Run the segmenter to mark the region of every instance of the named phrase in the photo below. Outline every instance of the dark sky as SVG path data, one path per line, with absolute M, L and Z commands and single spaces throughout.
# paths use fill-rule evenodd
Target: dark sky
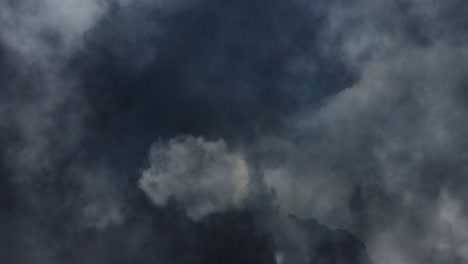
M 290 264 L 313 263 L 401 263 L 468 263 L 468 166 L 467 124 L 468 112 L 468 3 L 463 0 L 268 0 L 7 0 L 0 3 L 0 263 L 263 263 Z

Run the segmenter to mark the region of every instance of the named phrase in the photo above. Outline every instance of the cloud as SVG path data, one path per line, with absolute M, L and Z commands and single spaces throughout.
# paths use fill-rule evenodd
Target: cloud
M 143 245 L 149 241 L 152 220 L 163 221 L 167 203 L 174 199 L 194 221 L 233 208 L 263 209 L 272 203 L 283 211 L 304 218 L 317 217 L 322 223 L 351 230 L 366 242 L 377 263 L 441 263 L 466 262 L 467 220 L 466 169 L 468 145 L 465 141 L 467 108 L 468 60 L 466 5 L 463 0 L 397 1 L 374 0 L 336 1 L 254 1 L 42 0 L 3 1 L 0 5 L 0 132 L 0 171 L 2 175 L 0 190 L 14 190 L 3 204 L 14 204 L 13 215 L 8 221 L 22 220 L 14 231 L 27 227 L 12 252 L 28 251 L 54 264 L 64 249 L 50 246 L 69 239 L 69 234 L 83 229 L 101 234 L 132 233 L 126 221 L 144 222 L 133 235 L 136 244 Z M 271 230 L 283 230 L 286 247 L 292 247 L 291 253 L 278 250 L 278 262 L 309 256 L 301 232 L 289 220 L 279 220 Z M 162 141 L 151 146 L 148 168 L 139 174 L 148 147 L 156 137 Z M 117 244 L 109 240 L 95 242 L 107 250 Z M 167 224 L 171 238 L 179 227 Z M 159 208 L 145 208 L 146 197 Z M 96 259 L 93 249 L 89 249 L 89 259 Z M 215 142 L 205 138 L 222 138 Z M 101 252 L 102 260 L 110 256 Z M 182 134 L 203 135 L 178 137 Z
M 97 24 L 107 11 L 109 2 L 96 0 L 77 1 L 73 0 L 57 1 L 53 0 L 35 1 L 26 0 L 24 1 L 5 1 L 0 4 L 0 44 L 6 55 L 6 67 L 10 73 L 2 81 L 2 89 L 6 95 L 1 98 L 3 102 L 1 114 L 6 123 L 4 130 L 15 135 L 17 141 L 12 140 L 7 143 L 8 165 L 13 168 L 18 178 L 25 179 L 42 171 L 55 169 L 58 163 L 75 151 L 78 143 L 82 138 L 84 114 L 86 110 L 86 100 L 82 97 L 79 78 L 68 67 L 70 57 L 81 45 L 87 32 Z
M 21 54 L 23 62 L 39 63 L 43 66 L 50 64 L 57 60 L 57 56 L 65 56 L 80 46 L 83 39 L 84 34 L 93 27 L 106 12 L 110 2 L 108 1 L 91 0 L 79 1 L 73 0 L 57 1 L 53 0 L 35 1 L 26 0 L 15 3 L 9 2 L 4 2 L 0 7 L 0 11 L 2 15 L 2 25 L 0 28 L 0 37 L 4 43 Z
M 140 186 L 154 203 L 159 206 L 165 206 L 171 197 L 183 205 L 192 219 L 197 220 L 208 214 L 239 206 L 247 195 L 249 178 L 246 162 L 241 154 L 229 151 L 224 141 L 206 141 L 202 138 L 187 136 L 174 139 L 165 144 L 154 143 L 150 152 L 150 168 L 144 171 L 140 182 Z
M 277 203 L 282 210 L 305 218 L 314 217 L 325 223 L 351 230 L 366 241 L 371 254 L 378 263 L 446 263 L 456 256 L 465 261 L 466 256 L 459 254 L 459 248 L 464 246 L 468 237 L 462 232 L 454 233 L 450 231 L 456 224 L 445 224 L 442 215 L 430 213 L 443 210 L 448 201 L 442 193 L 449 192 L 453 204 L 465 204 L 468 198 L 462 190 L 466 185 L 466 145 L 464 139 L 467 129 L 463 122 L 468 110 L 461 96 L 463 86 L 468 83 L 463 72 L 467 69 L 463 62 L 468 59 L 464 50 L 442 46 L 427 50 L 409 51 L 403 57 L 367 65 L 362 78 L 359 82 L 330 99 L 326 105 L 313 115 L 307 114 L 299 118 L 295 128 L 291 129 L 291 142 L 297 145 L 283 155 L 287 157 L 283 163 L 272 162 L 263 169 L 265 186 L 274 191 Z M 457 222 L 468 221 L 465 207 L 450 216 Z M 441 249 L 438 245 L 450 237 L 452 244 Z M 421 240 L 422 236 L 433 233 L 437 229 L 440 235 Z M 390 251 L 398 254 L 389 258 Z
M 376 263 L 448 263 L 467 262 L 466 256 L 459 249 L 465 246 L 467 238 L 465 232 L 453 232 L 454 229 L 463 228 L 462 222 L 468 221 L 465 204 L 468 198 L 461 189 L 466 188 L 466 157 L 467 147 L 464 138 L 468 128 L 463 120 L 467 114 L 466 95 L 467 46 L 463 41 L 466 31 L 459 31 L 450 38 L 442 37 L 442 27 L 453 29 L 452 24 L 465 21 L 453 21 L 458 14 L 451 4 L 422 6 L 418 1 L 411 2 L 408 7 L 382 2 L 358 1 L 353 4 L 340 4 L 330 9 L 328 26 L 324 32 L 324 43 L 333 43 L 329 37 L 334 35 L 338 48 L 352 70 L 359 76 L 355 84 L 329 98 L 319 110 L 303 108 L 303 113 L 296 116 L 289 130 L 290 145 L 283 163 L 271 163 L 263 169 L 265 185 L 274 191 L 277 203 L 282 210 L 305 218 L 316 217 L 325 223 L 351 230 L 366 242 L 371 255 Z M 407 32 L 413 25 L 416 30 L 428 29 L 420 35 Z M 421 23 L 412 20 L 413 12 L 424 17 Z

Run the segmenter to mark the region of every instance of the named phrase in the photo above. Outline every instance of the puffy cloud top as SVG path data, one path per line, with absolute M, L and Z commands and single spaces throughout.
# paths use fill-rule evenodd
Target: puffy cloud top
M 150 167 L 144 171 L 140 182 L 140 186 L 154 203 L 161 206 L 165 205 L 169 199 L 173 198 L 186 207 L 188 216 L 196 221 L 208 214 L 228 208 L 238 206 L 246 196 L 249 179 L 246 163 L 242 155 L 229 151 L 224 141 L 206 141 L 202 138 L 187 136 L 170 140 L 167 144 L 156 143 L 151 147 L 150 156 Z

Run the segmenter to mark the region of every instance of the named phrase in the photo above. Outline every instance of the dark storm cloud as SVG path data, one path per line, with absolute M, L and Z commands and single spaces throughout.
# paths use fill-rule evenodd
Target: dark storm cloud
M 336 45 L 351 69 L 359 73 L 356 83 L 328 99 L 325 105 L 316 111 L 307 111 L 297 116 L 291 129 L 291 139 L 282 143 L 276 153 L 286 152 L 283 165 L 273 162 L 265 169 L 265 184 L 274 190 L 279 206 L 292 213 L 306 217 L 313 215 L 324 222 L 352 230 L 365 241 L 374 260 L 379 263 L 465 263 L 467 258 L 465 251 L 468 239 L 463 222 L 467 222 L 466 205 L 466 157 L 467 148 L 464 138 L 467 128 L 464 121 L 466 117 L 467 58 L 465 37 L 468 33 L 460 27 L 467 24 L 461 11 L 467 6 L 454 1 L 444 3 L 415 1 L 403 4 L 385 1 L 357 1 L 353 4 L 339 3 L 331 8 L 324 36 L 327 42 Z
M 296 109 L 304 102 L 315 101 L 342 88 L 347 78 L 341 78 L 344 71 L 337 77 L 335 69 L 340 67 L 339 62 L 328 61 L 316 50 L 315 29 L 321 25 L 320 15 L 295 2 L 273 1 L 267 5 L 260 1 L 195 1 L 190 9 L 183 9 L 170 15 L 160 14 L 149 5 L 135 5 L 133 13 L 127 9 L 115 11 L 91 33 L 84 69 L 89 83 L 86 87 L 99 113 L 109 113 L 109 120 L 102 116 L 102 125 L 117 126 L 134 130 L 140 137 L 153 139 L 157 136 L 164 136 L 182 133 L 207 134 L 211 136 L 233 137 L 247 134 L 253 130 L 278 126 L 282 116 Z M 129 27 L 129 34 L 120 34 L 119 30 Z
M 100 173 L 96 170 L 92 172 L 80 160 L 79 145 L 84 133 L 83 116 L 86 111 L 86 102 L 81 95 L 80 82 L 74 72 L 67 69 L 68 60 L 80 46 L 85 33 L 94 26 L 105 12 L 107 3 L 98 1 L 5 1 L 0 4 L 0 45 L 2 50 L 1 107 L 0 113 L 1 123 L 1 190 L 5 195 L 2 204 L 2 249 L 0 253 L 1 261 L 9 263 L 60 263 L 60 256 L 71 245 L 69 239 L 77 228 L 76 222 L 99 228 L 109 222 L 116 222 L 120 219 L 105 199 L 96 199 L 95 190 L 106 193 L 103 197 L 111 197 L 114 187 L 94 184 L 92 188 L 86 184 L 88 175 L 94 176 Z M 98 206 L 105 207 L 99 213 L 100 217 L 90 209 Z M 77 176 L 72 172 L 78 169 L 88 172 Z M 88 193 L 85 200 L 79 196 L 78 189 L 80 194 Z
M 262 224 L 229 215 L 225 207 L 238 207 L 245 194 L 246 167 L 226 180 L 236 183 L 238 175 L 243 175 L 239 191 L 232 191 L 230 187 L 240 185 L 224 183 L 221 171 L 225 166 L 228 173 L 245 162 L 240 154 L 232 154 L 230 147 L 235 141 L 258 137 L 282 126 L 282 120 L 310 101 L 315 103 L 323 96 L 342 88 L 349 78 L 334 78 L 341 65 L 316 53 L 314 32 L 321 22 L 319 13 L 310 12 L 300 2 L 288 3 L 274 1 L 267 5 L 259 1 L 67 1 L 46 0 L 38 2 L 31 1 L 7 2 L 1 4 L 1 119 L 2 226 L 1 245 L 5 250 L 0 253 L 1 260 L 10 263 L 90 263 L 141 262 L 198 263 L 234 261 L 262 263 L 273 263 L 275 249 L 268 236 L 255 237 Z M 190 151 L 188 159 L 201 164 L 200 172 L 191 168 L 179 175 L 181 184 L 192 176 L 215 182 L 213 188 L 222 187 L 215 196 L 202 193 L 210 188 L 195 189 L 203 198 L 198 197 L 196 192 L 188 196 L 184 189 L 172 200 L 176 187 L 167 189 L 168 195 L 155 202 L 165 208 L 150 207 L 138 186 L 139 172 L 146 160 L 147 149 L 155 139 L 165 140 L 181 133 L 203 135 L 209 139 L 200 143 L 201 151 L 219 162 L 206 164 Z M 201 216 L 222 209 L 220 219 L 196 224 L 188 220 L 185 211 L 177 208 L 182 205 L 189 214 L 212 203 L 209 199 L 217 199 L 213 210 L 193 214 Z M 244 248 L 230 246 L 233 235 L 238 236 Z M 147 171 L 150 179 L 155 175 L 161 179 L 156 168 Z M 188 198 L 195 209 L 177 200 Z M 311 82 L 330 89 L 312 89 Z M 352 236 L 346 236 L 346 241 L 359 244 Z M 167 174 L 173 175 L 174 166 L 168 166 Z M 337 251 L 331 250 L 327 254 L 332 258 Z M 225 141 L 210 141 L 223 136 Z M 284 89 L 286 83 L 292 90 Z
M 306 104 L 319 102 L 321 98 L 343 88 L 351 79 L 340 63 L 317 52 L 315 31 L 322 23 L 322 11 L 313 9 L 301 2 L 286 3 L 282 1 L 273 1 L 267 7 L 260 1 L 193 1 L 186 3 L 177 2 L 169 9 L 161 9 L 159 5 L 144 1 L 131 3 L 124 8 L 115 8 L 91 31 L 85 37 L 85 48 L 77 52 L 73 64 L 81 74 L 85 95 L 89 101 L 92 113 L 87 120 L 93 132 L 86 141 L 93 154 L 103 162 L 133 173 L 136 167 L 144 167 L 148 146 L 159 138 L 164 139 L 181 134 L 202 135 L 208 139 L 224 138 L 228 144 L 260 137 L 265 133 L 275 133 L 283 125 L 283 120 Z
M 199 263 L 262 263 L 369 262 L 364 246 L 345 231 L 332 231 L 312 221 L 298 220 L 289 213 L 304 219 L 317 217 L 321 223 L 350 230 L 364 240 L 375 263 L 461 263 L 466 261 L 467 231 L 465 163 L 466 105 L 466 5 L 461 0 L 439 1 L 327 1 L 193 0 L 189 1 L 109 0 L 25 1 L 0 3 L 0 97 L 1 217 L 2 231 L 0 256 L 10 263 L 114 263 L 118 262 Z
M 446 225 L 454 228 L 463 227 L 446 223 L 441 214 L 447 197 L 455 204 L 462 203 L 467 199 L 462 190 L 465 186 L 466 145 L 463 140 L 466 129 L 463 121 L 466 111 L 459 89 L 468 83 L 463 73 L 465 57 L 464 52 L 442 46 L 424 50 L 411 50 L 402 58 L 393 58 L 381 63 L 369 64 L 361 80 L 354 86 L 338 94 L 312 118 L 307 115 L 300 119 L 297 132 L 302 133 L 294 140 L 297 145 L 288 151 L 288 162 L 282 165 L 275 164 L 265 171 L 266 184 L 275 189 L 280 205 L 295 214 L 305 213 L 305 217 L 314 215 L 324 222 L 353 229 L 352 225 L 361 223 L 361 231 L 372 237 L 389 231 L 395 247 L 383 244 L 380 259 L 403 258 L 398 261 L 419 262 L 418 258 L 432 258 L 427 252 L 438 249 L 447 236 L 453 238 L 453 234 L 447 233 L 432 238 L 431 233 Z M 448 249 L 450 256 L 464 255 L 459 249 L 466 247 L 466 237 L 460 232 L 455 244 L 441 250 L 444 255 Z M 423 235 L 431 237 L 420 245 L 414 241 L 408 249 L 411 253 L 397 246 L 404 241 L 417 240 Z M 349 199 L 360 195 L 362 210 L 354 211 Z M 460 208 L 455 219 L 465 219 Z M 385 238 L 377 237 L 375 243 L 387 243 Z M 413 230 L 413 222 L 419 223 L 420 230 Z M 354 222 L 353 214 L 361 218 Z

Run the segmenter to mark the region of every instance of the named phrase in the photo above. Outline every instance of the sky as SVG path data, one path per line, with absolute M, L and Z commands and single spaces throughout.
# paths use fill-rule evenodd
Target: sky
M 337 263 L 411 264 L 422 263 L 468 263 L 468 142 L 466 138 L 468 131 L 468 2 L 461 0 L 65 0 L 5 0 L 0 3 L 0 263 L 270 263 L 274 264 Z

